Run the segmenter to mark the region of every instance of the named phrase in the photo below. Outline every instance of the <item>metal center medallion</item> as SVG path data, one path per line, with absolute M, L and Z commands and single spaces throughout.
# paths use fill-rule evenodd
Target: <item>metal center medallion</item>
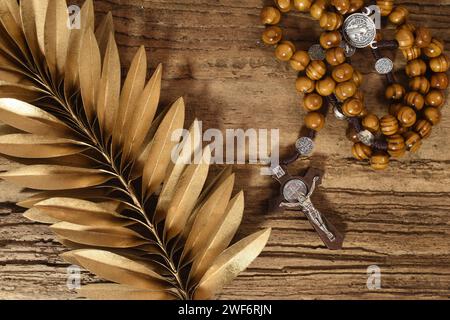
M 292 179 L 285 184 L 283 188 L 283 197 L 289 202 L 298 202 L 299 196 L 303 195 L 304 197 L 308 192 L 308 190 L 306 185 L 302 180 L 298 179 Z
M 358 48 L 364 48 L 368 46 L 375 41 L 376 33 L 376 26 L 372 19 L 368 16 L 360 13 L 356 13 L 349 16 L 345 21 L 343 27 L 343 34 L 346 41 L 352 46 Z

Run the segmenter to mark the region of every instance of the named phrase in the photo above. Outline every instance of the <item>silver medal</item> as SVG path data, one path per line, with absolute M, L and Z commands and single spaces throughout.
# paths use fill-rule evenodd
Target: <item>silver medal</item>
M 321 45 L 320 44 L 316 44 L 314 45 L 313 45 L 309 48 L 308 53 L 312 61 L 313 60 L 324 60 L 325 58 L 325 52 Z
M 346 41 L 352 46 L 358 48 L 364 48 L 370 45 L 375 40 L 376 34 L 376 26 L 372 19 L 368 16 L 364 14 L 359 13 L 355 13 L 346 18 L 343 25 L 343 34 Z
M 301 137 L 296 141 L 295 146 L 299 154 L 303 156 L 306 156 L 311 154 L 314 148 L 314 144 L 313 140 L 307 137 Z
M 283 197 L 289 202 L 298 202 L 299 196 L 303 195 L 304 197 L 308 192 L 307 187 L 305 183 L 302 180 L 298 179 L 292 179 L 285 184 L 283 188 Z
M 373 143 L 375 138 L 373 134 L 368 130 L 363 130 L 357 134 L 358 139 L 364 144 L 368 146 L 371 146 Z
M 355 54 L 356 50 L 356 48 L 350 45 L 345 41 L 341 41 L 340 46 L 340 47 L 344 49 L 344 53 L 347 58 L 351 57 Z
M 390 60 L 392 59 L 386 58 L 385 57 L 380 59 L 375 63 L 375 68 L 378 73 L 381 74 L 386 74 L 392 71 L 394 66 L 392 61 Z

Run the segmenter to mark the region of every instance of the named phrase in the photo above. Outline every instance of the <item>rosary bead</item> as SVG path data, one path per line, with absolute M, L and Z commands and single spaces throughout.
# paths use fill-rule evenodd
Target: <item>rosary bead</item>
M 322 107 L 323 103 L 323 99 L 319 94 L 315 93 L 308 93 L 310 94 L 305 94 L 303 102 L 303 105 L 306 110 L 310 112 L 311 111 L 316 111 L 320 109 Z
M 376 5 L 380 8 L 382 17 L 383 16 L 387 16 L 392 12 L 394 4 L 394 1 L 392 0 L 384 0 L 386 1 L 377 0 L 376 3 Z
M 381 118 L 380 122 L 380 126 L 381 130 L 384 135 L 389 136 L 396 134 L 399 128 L 399 125 L 397 120 L 394 116 L 390 115 L 386 115 Z
M 355 83 L 357 87 L 359 87 L 361 86 L 363 81 L 363 77 L 362 73 L 357 70 L 354 70 L 353 73 L 352 79 L 354 83 Z
M 310 93 L 314 91 L 315 87 L 315 82 L 316 81 L 312 80 L 306 76 L 302 76 L 296 79 L 296 90 L 302 93 Z
M 316 20 L 320 20 L 320 19 L 324 13 L 328 3 L 328 0 L 316 0 L 311 6 L 310 11 L 310 15 Z
M 352 148 L 352 153 L 355 159 L 359 160 L 360 161 L 369 159 L 372 155 L 372 148 L 360 142 L 358 142 L 354 144 Z
M 267 28 L 266 28 L 264 32 L 263 33 L 262 39 L 264 43 L 270 45 L 274 45 L 281 41 L 282 37 L 282 30 L 280 27 L 276 26 L 271 26 Z
M 377 152 L 373 154 L 370 160 L 371 166 L 374 170 L 383 170 L 387 168 L 389 164 L 389 155 L 385 152 L 381 151 L 377 151 Z
M 360 100 L 352 98 L 347 100 L 343 103 L 342 109 L 343 113 L 348 117 L 355 117 L 359 116 L 363 109 L 364 109 L 363 104 Z
M 420 92 L 422 94 L 426 94 L 429 92 L 430 88 L 430 83 L 428 79 L 426 77 L 422 76 L 418 76 L 411 79 L 409 83 L 409 86 L 412 90 Z
M 422 139 L 424 139 L 430 136 L 431 134 L 432 128 L 432 124 L 428 121 L 424 119 L 420 120 L 414 125 L 414 131 L 419 134 Z
M 411 47 L 414 43 L 414 36 L 412 32 L 406 29 L 401 29 L 397 31 L 395 37 L 399 45 L 399 48 L 402 49 L 406 49 Z
M 438 73 L 442 72 L 446 72 L 449 68 L 449 58 L 444 54 L 443 54 L 439 56 L 431 59 L 429 63 L 432 71 Z
M 365 100 L 363 91 L 359 89 L 357 89 L 353 97 L 354 98 L 360 100 L 364 105 L 364 102 Z M 362 115 L 363 114 L 359 115 L 362 116 Z
M 340 47 L 335 47 L 337 48 L 332 48 L 327 50 L 326 53 L 326 60 L 330 65 L 335 66 L 339 65 L 345 62 L 346 58 L 344 49 Z
M 350 8 L 350 1 L 348 0 L 331 0 L 331 5 L 333 5 L 339 13 L 343 15 L 347 14 Z
M 291 0 L 275 0 L 275 2 L 277 6 L 280 10 L 280 11 L 285 13 L 290 11 L 292 8 L 292 4 Z
M 261 21 L 263 24 L 274 25 L 279 23 L 281 18 L 281 12 L 276 8 L 271 6 L 267 6 L 262 9 L 260 16 Z
M 359 142 L 358 134 L 354 127 L 351 125 L 350 124 L 347 128 L 346 132 L 346 136 L 349 141 L 354 142 L 354 143 Z
M 444 46 L 442 42 L 441 41 L 434 38 L 433 38 L 430 45 L 427 47 L 423 49 L 424 54 L 430 58 L 434 58 L 439 56 L 443 53 L 444 49 Z
M 319 40 L 321 45 L 324 49 L 328 49 L 332 48 L 339 47 L 340 44 L 342 40 L 341 33 L 337 31 L 332 31 L 328 32 L 322 32 L 320 36 L 320 40 Z
M 315 61 L 311 61 L 311 62 L 306 69 L 306 74 L 310 79 L 314 80 L 318 80 L 322 78 L 325 75 L 326 71 L 326 67 L 324 62 L 319 60 L 313 60 Z
M 322 15 L 320 19 L 320 27 L 328 31 L 331 31 L 339 29 L 342 25 L 343 21 L 343 16 L 337 13 L 333 12 L 327 12 L 323 14 Z
M 404 23 L 409 15 L 409 11 L 403 6 L 397 6 L 391 13 L 389 16 L 389 21 L 394 24 L 399 25 Z
M 397 83 L 395 83 L 390 85 L 386 88 L 385 95 L 386 99 L 398 100 L 402 99 L 405 94 L 406 91 L 404 87 L 401 85 Z
M 409 131 L 410 128 L 405 127 L 401 126 L 400 126 L 397 132 L 397 134 L 403 135 L 404 134 Z
M 407 128 L 411 127 L 416 123 L 417 117 L 416 112 L 410 107 L 406 106 L 402 106 L 398 111 L 396 115 L 399 122 L 401 126 Z
M 401 50 L 406 60 L 409 61 L 419 58 L 421 55 L 421 49 L 415 46 L 412 46 L 412 47 L 405 49 Z
M 411 23 L 406 23 L 402 24 L 397 27 L 397 31 L 403 29 L 407 30 L 413 33 L 416 31 L 416 26 Z
M 432 90 L 426 95 L 425 100 L 425 102 L 427 106 L 430 106 L 439 108 L 443 106 L 444 102 L 444 96 L 441 90 Z
M 416 60 L 409 61 L 406 66 L 405 71 L 408 76 L 408 77 L 412 78 L 417 76 L 421 76 L 425 74 L 427 69 L 427 65 L 426 64 L 423 60 L 419 59 L 414 59 Z
M 380 124 L 379 119 L 375 114 L 369 113 L 362 119 L 362 124 L 364 128 L 372 132 L 372 133 L 376 133 L 378 132 L 380 128 Z
M 363 107 L 363 108 L 360 114 L 359 113 L 359 117 L 363 118 L 363 117 L 367 116 L 369 112 L 367 108 Z M 354 97 L 353 98 L 357 99 L 354 95 Z M 361 100 L 358 99 L 360 102 Z
M 416 34 L 415 41 L 415 45 L 420 48 L 424 48 L 429 46 L 431 43 L 432 38 L 431 33 L 428 28 L 423 27 L 419 27 L 418 29 L 417 27 L 415 34 Z
M 401 135 L 397 134 L 392 136 L 387 137 L 388 148 L 388 152 L 390 156 L 398 158 L 404 155 L 406 151 L 406 146 L 404 138 Z
M 427 121 L 434 125 L 438 124 L 441 120 L 441 112 L 438 108 L 430 107 L 426 107 L 423 113 L 424 116 Z
M 344 82 L 349 80 L 352 79 L 354 71 L 353 67 L 349 64 L 347 63 L 343 63 L 343 64 L 336 66 L 332 71 L 332 76 L 335 81 L 341 83 L 339 82 Z
M 339 100 L 344 101 L 347 99 L 352 97 L 356 92 L 357 88 L 354 82 L 352 81 L 346 81 L 344 82 L 338 83 L 335 89 L 335 93 L 337 97 Z M 359 100 L 355 99 L 355 100 L 360 102 Z
M 293 43 L 289 41 L 283 41 L 277 46 L 275 50 L 275 57 L 281 61 L 289 61 L 292 57 L 293 56 L 295 51 L 295 47 Z
M 394 115 L 392 116 L 397 117 L 399 111 L 404 105 L 401 103 L 394 103 L 396 104 L 391 104 L 389 108 L 389 114 Z
M 302 12 L 308 12 L 310 9 L 313 1 L 311 0 L 294 0 L 294 7 L 298 10 Z
M 325 119 L 325 118 L 323 114 L 318 112 L 309 112 L 305 117 L 304 121 L 307 128 L 312 130 L 319 131 L 324 127 Z
M 404 99 L 404 102 L 408 105 L 415 108 L 417 110 L 421 110 L 423 107 L 425 102 L 424 98 L 420 93 L 413 91 L 407 93 Z
M 360 10 L 364 5 L 364 0 L 350 0 L 350 7 L 348 13 L 349 14 L 354 13 Z
M 316 91 L 322 96 L 328 96 L 332 94 L 334 92 L 336 85 L 335 81 L 330 77 L 328 76 L 324 78 L 323 79 L 316 82 Z
M 296 71 L 304 71 L 309 64 L 310 62 L 310 57 L 308 53 L 308 52 L 301 50 L 295 52 L 290 61 L 290 64 L 292 68 Z
M 438 89 L 443 90 L 447 89 L 449 84 L 449 80 L 447 74 L 445 73 L 434 73 L 431 78 L 431 87 L 434 88 Z
M 422 143 L 422 139 L 421 139 L 420 135 L 415 132 L 411 131 L 409 131 L 404 134 L 405 142 L 408 151 L 415 153 L 420 147 Z

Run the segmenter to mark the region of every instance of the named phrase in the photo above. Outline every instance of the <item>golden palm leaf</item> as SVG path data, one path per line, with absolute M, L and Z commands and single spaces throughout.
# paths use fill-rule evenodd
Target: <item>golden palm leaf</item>
M 160 95 L 162 67 L 158 66 L 152 77 L 146 82 L 146 53 L 143 47 L 138 50 L 123 84 L 118 49 L 115 41 L 111 14 L 107 15 L 95 30 L 93 0 L 87 0 L 81 10 L 81 29 L 68 28 L 68 12 L 65 0 L 0 0 L 0 122 L 0 153 L 22 164 L 20 167 L 0 174 L 0 178 L 40 192 L 18 204 L 29 209 L 23 214 L 31 220 L 49 224 L 61 242 L 73 250 L 62 255 L 68 262 L 78 264 L 111 283 L 84 286 L 79 293 L 83 296 L 102 299 L 206 299 L 214 297 L 222 287 L 248 266 L 262 250 L 268 239 L 271 230 L 260 231 L 229 247 L 242 218 L 244 203 L 243 192 L 233 195 L 234 176 L 228 168 L 206 184 L 209 169 L 210 149 L 201 147 L 199 123 L 195 120 L 183 141 L 172 141 L 172 133 L 184 126 L 185 109 L 183 99 L 179 99 L 166 109 L 157 112 Z M 198 151 L 203 156 L 200 163 L 189 164 L 188 160 Z M 171 162 L 171 154 L 175 146 L 180 154 L 176 161 Z

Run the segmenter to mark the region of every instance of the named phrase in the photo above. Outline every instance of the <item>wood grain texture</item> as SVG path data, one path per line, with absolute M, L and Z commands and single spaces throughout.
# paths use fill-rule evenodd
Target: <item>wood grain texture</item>
M 326 250 L 304 217 L 295 213 L 267 214 L 267 200 L 276 193 L 276 185 L 270 178 L 260 175 L 258 165 L 237 165 L 237 190 L 244 189 L 246 197 L 246 213 L 239 237 L 271 225 L 273 232 L 268 245 L 259 258 L 220 295 L 219 299 L 386 299 L 435 298 L 446 299 L 450 297 L 450 154 L 449 150 L 450 114 L 448 104 L 443 109 L 443 122 L 437 127 L 418 154 L 393 162 L 386 172 L 376 172 L 351 158 L 351 144 L 344 137 L 346 125 L 330 116 L 317 141 L 316 154 L 308 161 L 297 163 L 292 170 L 292 174 L 310 163 L 326 171 L 323 184 L 314 197 L 318 207 L 323 210 L 345 235 L 344 250 L 335 253 Z M 304 114 L 300 104 L 302 97 L 295 92 L 296 73 L 274 59 L 272 49 L 264 46 L 259 39 L 263 28 L 259 22 L 259 12 L 263 5 L 272 2 L 257 0 L 95 0 L 98 17 L 112 9 L 122 63 L 127 69 L 139 45 L 145 45 L 152 71 L 160 61 L 164 64 L 162 104 L 167 105 L 181 95 L 186 98 L 190 122 L 195 116 L 203 121 L 203 128 L 257 128 L 280 129 L 282 154 L 288 154 L 297 136 Z M 75 293 L 66 288 L 66 266 L 57 255 L 65 249 L 57 243 L 47 227 L 29 222 L 21 216 L 24 211 L 13 204 L 29 193 L 0 181 L 0 299 L 58 299 L 75 298 Z M 434 36 L 450 41 L 450 0 L 422 1 L 399 1 L 411 10 L 413 23 L 422 23 L 432 29 Z M 387 105 L 383 100 L 384 82 L 371 68 L 370 52 L 358 52 L 353 61 L 357 67 L 364 71 L 367 102 L 370 109 L 381 116 Z M 299 48 L 306 49 L 317 39 L 320 31 L 316 22 L 294 12 L 282 21 L 287 35 Z M 373 291 L 366 289 L 367 266 L 378 264 L 382 273 L 382 289 Z M 2 158 L 0 171 L 15 166 Z M 83 283 L 98 281 L 84 272 Z M 402 58 L 397 54 L 398 67 L 402 67 Z

